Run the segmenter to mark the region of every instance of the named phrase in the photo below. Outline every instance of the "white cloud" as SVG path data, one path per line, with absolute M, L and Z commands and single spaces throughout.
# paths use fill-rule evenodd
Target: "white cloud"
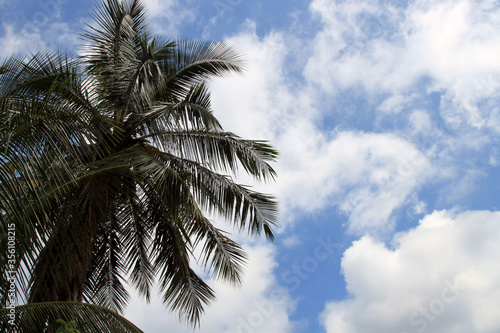
M 428 112 L 424 110 L 416 110 L 411 113 L 409 120 L 409 124 L 411 131 L 414 136 L 420 134 L 427 136 L 435 135 L 436 131 L 432 132 L 433 126 L 430 116 Z
M 314 56 L 310 59 L 305 71 L 307 78 L 323 87 L 325 91 L 334 92 L 338 89 L 360 85 L 372 93 L 388 92 L 397 95 L 406 92 L 425 78 L 430 78 L 429 90 L 444 92 L 452 105 L 442 117 L 447 121 L 463 124 L 474 127 L 485 125 L 489 110 L 481 110 L 477 105 L 482 99 L 498 97 L 500 85 L 500 27 L 497 23 L 500 19 L 500 9 L 490 2 L 466 0 L 456 1 L 448 0 L 416 1 L 404 9 L 388 6 L 384 10 L 365 0 L 340 2 L 331 0 L 314 0 L 311 5 L 311 11 L 322 19 L 325 28 L 316 36 L 314 43 Z M 373 29 L 366 30 L 367 23 Z
M 150 18 L 150 27 L 155 35 L 160 35 L 166 38 L 175 38 L 179 37 L 179 31 L 178 27 L 182 24 L 188 22 L 193 22 L 196 18 L 196 12 L 193 1 L 163 0 L 144 0 L 144 5 L 147 11 L 148 18 Z
M 391 217 L 394 210 L 407 203 L 409 197 L 427 176 L 429 164 L 426 157 L 411 144 L 393 135 L 350 132 L 338 132 L 329 141 L 319 134 L 315 136 L 316 141 L 308 139 L 310 146 L 301 148 L 293 144 L 293 150 L 284 151 L 290 156 L 284 156 L 286 169 L 281 171 L 280 184 L 280 198 L 286 202 L 289 208 L 299 208 L 306 211 L 310 211 L 328 206 L 338 205 L 341 211 L 348 215 L 350 230 L 356 233 L 389 231 L 393 227 Z M 284 137 L 283 142 L 295 142 L 297 133 Z
M 297 236 L 292 236 L 285 238 L 282 242 L 284 246 L 288 248 L 292 248 L 302 244 L 302 243 L 301 239 Z
M 398 114 L 408 103 L 408 97 L 400 94 L 396 94 L 388 98 L 380 105 L 379 104 L 378 110 L 386 114 Z
M 55 21 L 50 21 L 40 25 L 35 25 L 31 22 L 27 23 L 20 29 L 14 24 L 3 24 L 4 35 L 0 37 L 0 58 L 6 58 L 15 54 L 20 55 L 27 55 L 34 54 L 41 51 L 52 50 L 67 50 L 71 52 L 78 45 L 79 39 L 78 35 L 73 31 L 71 26 L 65 22 Z
M 443 193 L 442 200 L 448 203 L 464 198 L 472 189 L 471 185 L 485 174 L 483 161 L 475 154 L 480 150 L 486 152 L 494 141 L 492 135 L 500 134 L 500 127 L 498 102 L 500 98 L 500 27 L 497 23 L 500 19 L 500 8 L 491 1 L 447 0 L 415 1 L 406 6 L 396 6 L 394 1 L 377 4 L 364 0 L 349 1 L 313 0 L 310 6 L 311 13 L 321 20 L 322 27 L 313 40 L 313 52 L 304 69 L 305 79 L 313 86 L 320 87 L 324 94 L 335 101 L 335 97 L 354 89 L 369 102 L 368 110 L 377 103 L 375 128 L 391 127 L 387 130 L 412 143 L 424 154 L 433 173 L 432 181 L 434 185 L 442 181 L 447 193 Z M 364 190 L 348 193 L 354 198 L 370 198 Z M 434 105 L 435 97 L 441 95 L 438 108 Z M 376 209 L 383 216 L 384 205 Z M 361 212 L 368 214 L 369 207 L 364 207 Z M 379 196 L 382 203 L 391 203 Z M 467 155 L 467 167 L 462 162 Z M 494 157 L 489 162 L 496 163 Z M 458 178 L 467 179 L 466 183 Z
M 215 113 L 225 128 L 243 137 L 249 138 L 272 139 L 275 132 L 280 131 L 289 117 L 294 115 L 294 111 L 288 107 L 297 102 L 296 98 L 291 99 L 290 92 L 285 84 L 285 78 L 283 74 L 283 68 L 287 50 L 284 35 L 277 33 L 272 33 L 262 38 L 258 37 L 256 33 L 256 24 L 252 21 L 246 21 L 242 28 L 242 31 L 225 41 L 232 46 L 243 56 L 245 70 L 244 75 L 214 80 L 211 85 L 213 101 L 213 106 Z M 303 115 L 308 118 L 308 114 Z
M 15 54 L 23 54 L 29 51 L 35 52 L 40 49 L 44 48 L 45 45 L 43 43 L 40 35 L 36 33 L 26 34 L 17 33 L 13 25 L 4 24 L 3 27 L 4 31 L 4 35 L 0 37 L 0 58 L 6 58 Z
M 461 333 L 480 332 L 491 333 L 500 331 L 500 267 L 498 263 L 500 228 L 500 212 L 476 211 L 465 212 L 455 216 L 445 211 L 432 213 L 421 220 L 419 226 L 396 236 L 391 248 L 368 237 L 362 238 L 345 251 L 342 261 L 342 268 L 350 298 L 346 300 L 328 303 L 322 316 L 323 324 L 327 332 L 348 333 L 392 332 L 399 333 L 425 332 L 430 333 L 450 332 Z
M 276 168 L 279 176 L 276 183 L 264 188 L 277 195 L 282 206 L 282 225 L 286 225 L 297 212 L 309 212 L 328 207 L 336 206 L 348 216 L 351 231 L 361 233 L 369 230 L 374 232 L 387 231 L 393 227 L 391 217 L 394 210 L 407 203 L 411 193 L 416 190 L 427 175 L 429 164 L 426 157 L 413 145 L 392 134 L 375 134 L 353 131 L 322 131 L 317 124 L 321 112 L 311 105 L 316 93 L 306 85 L 291 86 L 286 79 L 284 65 L 287 58 L 287 36 L 273 33 L 263 38 L 256 36 L 254 22 L 247 22 L 246 28 L 228 41 L 238 47 L 248 59 L 246 76 L 214 81 L 211 85 L 215 113 L 225 128 L 247 138 L 269 139 L 281 154 Z
M 201 320 L 200 332 L 243 333 L 259 332 L 266 333 L 284 333 L 291 332 L 292 324 L 287 316 L 293 309 L 293 303 L 288 295 L 287 291 L 278 286 L 272 273 L 276 264 L 274 258 L 274 250 L 272 246 L 259 246 L 247 247 L 250 259 L 246 268 L 242 287 L 238 289 L 213 280 L 208 281 L 215 291 L 217 298 L 216 302 L 206 308 L 206 312 Z M 180 333 L 186 333 L 194 331 L 178 321 L 177 315 L 168 312 L 157 297 L 148 305 L 136 298 L 124 315 L 125 317 L 135 324 L 145 332 L 158 333 L 167 331 L 174 331 Z

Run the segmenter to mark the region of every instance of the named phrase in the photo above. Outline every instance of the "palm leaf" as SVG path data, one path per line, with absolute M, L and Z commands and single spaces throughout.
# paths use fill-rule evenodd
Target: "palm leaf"
M 48 302 L 44 303 L 35 303 L 26 305 L 18 306 L 12 309 L 0 309 L 0 331 L 31 333 L 46 332 L 55 332 L 58 326 L 56 321 L 59 319 L 69 322 L 73 319 L 76 321 L 76 327 L 80 332 L 91 333 L 111 333 L 120 332 L 141 333 L 142 331 L 127 320 L 116 313 L 110 310 L 100 306 L 78 302 Z M 14 313 L 15 318 L 12 322 L 10 313 Z
M 171 130 L 185 129 L 192 128 L 198 130 L 221 131 L 222 127 L 212 112 L 210 102 L 210 95 L 205 84 L 201 84 L 192 87 L 183 100 L 177 100 L 173 98 L 168 101 L 155 101 L 152 105 L 141 112 L 130 116 L 130 117 L 124 125 L 125 128 L 136 129 L 138 133 L 160 133 L 166 129 Z
M 219 214 L 238 225 L 241 230 L 246 229 L 252 234 L 259 235 L 263 232 L 270 241 L 274 239 L 272 227 L 276 223 L 278 210 L 273 197 L 252 190 L 246 186 L 234 183 L 229 176 L 219 174 L 201 164 L 188 159 L 181 159 L 176 156 L 156 150 L 155 155 L 159 159 L 157 163 L 164 171 L 156 173 L 156 177 L 165 177 L 163 173 L 177 177 L 188 177 L 189 184 L 184 184 L 184 190 L 179 190 L 179 193 L 184 193 L 180 200 L 172 201 L 174 206 L 181 206 L 190 200 L 191 188 L 196 200 L 205 211 Z
M 269 163 L 275 160 L 278 152 L 265 142 L 253 140 L 243 140 L 232 133 L 224 132 L 187 130 L 189 131 L 158 131 L 153 134 L 140 137 L 140 139 L 146 139 L 152 137 L 158 145 L 162 147 L 164 152 L 170 153 L 185 159 L 198 162 L 208 166 L 214 170 L 231 171 L 235 173 L 238 169 L 238 162 L 242 165 L 246 172 L 258 179 L 274 178 L 276 173 Z
M 216 279 L 227 281 L 236 285 L 240 285 L 242 281 L 243 269 L 243 265 L 248 259 L 246 254 L 240 245 L 230 239 L 224 231 L 214 227 L 212 223 L 206 219 L 194 224 L 192 232 L 197 238 L 197 242 L 204 243 L 201 252 L 202 256 L 201 264 L 210 270 Z
M 218 42 L 211 42 L 195 40 L 181 40 L 176 43 L 173 56 L 166 60 L 158 63 L 167 80 L 165 86 L 165 91 L 181 99 L 188 93 L 191 87 L 202 83 L 211 76 L 217 76 L 221 77 L 231 73 L 242 73 L 242 60 L 239 54 L 226 43 Z
M 163 300 L 170 306 L 172 310 L 179 312 L 179 318 L 195 325 L 199 325 L 200 321 L 200 317 L 203 312 L 203 305 L 208 304 L 214 300 L 215 296 L 212 289 L 190 268 L 189 261 L 190 252 L 187 246 L 189 243 L 186 238 L 186 232 L 172 221 L 165 219 L 158 226 L 154 242 L 153 255 L 156 257 L 155 264 L 156 269 L 160 272 L 160 287 L 164 294 Z

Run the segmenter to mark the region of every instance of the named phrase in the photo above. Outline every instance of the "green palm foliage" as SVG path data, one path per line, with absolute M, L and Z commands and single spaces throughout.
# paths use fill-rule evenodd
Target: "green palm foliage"
M 52 333 L 66 332 L 97 333 L 113 333 L 117 332 L 130 333 L 142 333 L 142 331 L 123 317 L 108 309 L 95 305 L 77 302 L 48 302 L 44 303 L 36 303 L 16 307 L 15 319 L 13 323 L 9 321 L 8 310 L 4 309 L 0 309 L 0 332 L 12 332 L 35 333 L 45 332 Z
M 269 163 L 275 161 L 278 153 L 266 142 L 243 139 L 223 129 L 212 113 L 209 92 L 205 83 L 208 78 L 241 72 L 241 59 L 235 51 L 224 43 L 193 41 L 166 41 L 151 35 L 146 26 L 145 10 L 138 0 L 108 0 L 100 3 L 93 16 L 95 23 L 84 32 L 84 57 L 77 58 L 61 53 L 41 53 L 28 58 L 10 58 L 0 68 L 0 262 L 1 266 L 0 285 L 1 304 L 8 304 L 10 271 L 16 271 L 17 297 L 24 302 L 82 301 L 100 305 L 120 313 L 130 297 L 125 286 L 127 281 L 149 300 L 153 283 L 157 278 L 165 302 L 185 320 L 197 324 L 205 305 L 214 299 L 214 292 L 193 269 L 192 261 L 200 262 L 215 278 L 235 284 L 240 284 L 246 256 L 241 247 L 215 226 L 207 216 L 220 216 L 240 230 L 273 239 L 272 228 L 277 219 L 277 205 L 273 198 L 234 182 L 233 177 L 240 169 L 259 180 L 273 179 L 276 175 Z M 12 247 L 11 230 L 15 230 L 15 255 L 7 255 Z

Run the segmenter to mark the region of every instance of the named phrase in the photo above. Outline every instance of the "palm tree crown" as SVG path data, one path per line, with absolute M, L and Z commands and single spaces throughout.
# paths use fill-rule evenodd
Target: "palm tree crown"
M 121 311 L 130 297 L 124 285 L 126 280 L 149 300 L 153 282 L 157 277 L 165 303 L 191 323 L 198 323 L 204 305 L 214 299 L 213 290 L 193 271 L 192 264 L 195 246 L 201 248 L 199 262 L 217 278 L 236 284 L 240 283 L 246 255 L 240 246 L 229 238 L 228 234 L 214 226 L 207 216 L 220 215 L 241 230 L 273 240 L 272 227 L 277 221 L 277 205 L 273 198 L 234 182 L 233 177 L 240 168 L 258 180 L 273 179 L 276 175 L 269 163 L 276 159 L 277 153 L 267 142 L 242 139 L 223 129 L 212 113 L 209 93 L 205 82 L 209 77 L 241 72 L 241 58 L 227 44 L 197 41 L 166 41 L 151 35 L 146 26 L 145 11 L 139 0 L 109 0 L 100 2 L 93 16 L 95 23 L 82 34 L 85 40 L 84 56 L 77 58 L 61 53 L 40 53 L 28 59 L 12 57 L 0 67 L 0 209 L 1 218 L 0 263 L 4 272 L 0 277 L 1 304 L 6 304 L 9 286 L 9 264 L 14 264 L 20 296 L 30 303 L 49 301 L 85 301 Z M 15 261 L 7 261 L 8 245 L 7 230 L 13 225 L 16 231 Z

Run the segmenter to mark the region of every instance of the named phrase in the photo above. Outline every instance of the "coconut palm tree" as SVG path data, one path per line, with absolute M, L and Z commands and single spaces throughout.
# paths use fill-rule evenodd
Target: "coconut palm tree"
M 255 235 L 264 234 L 270 241 L 274 238 L 272 228 L 277 219 L 277 204 L 272 197 L 255 191 L 233 180 L 239 169 L 259 180 L 273 179 L 276 174 L 271 165 L 278 153 L 265 141 L 246 140 L 224 130 L 212 113 L 206 80 L 211 77 L 241 72 L 241 58 L 227 44 L 199 41 L 166 41 L 152 35 L 146 25 L 145 10 L 139 0 L 108 0 L 100 2 L 93 15 L 94 23 L 84 31 L 83 57 L 77 58 L 67 54 L 42 52 L 29 58 L 12 57 L 0 67 L 0 264 L 3 273 L 0 277 L 1 302 L 5 306 L 9 303 L 10 271 L 14 271 L 19 298 L 29 303 L 68 301 L 93 303 L 121 312 L 129 299 L 126 281 L 149 301 L 155 278 L 159 284 L 164 302 L 190 323 L 198 324 L 204 306 L 215 298 L 214 292 L 195 271 L 192 264 L 195 259 L 216 278 L 235 284 L 240 284 L 246 256 L 240 245 L 230 239 L 230 235 L 215 226 L 209 217 L 221 217 L 240 230 Z M 13 240 L 16 250 L 9 256 Z M 15 237 L 9 239 L 9 232 L 15 232 Z

